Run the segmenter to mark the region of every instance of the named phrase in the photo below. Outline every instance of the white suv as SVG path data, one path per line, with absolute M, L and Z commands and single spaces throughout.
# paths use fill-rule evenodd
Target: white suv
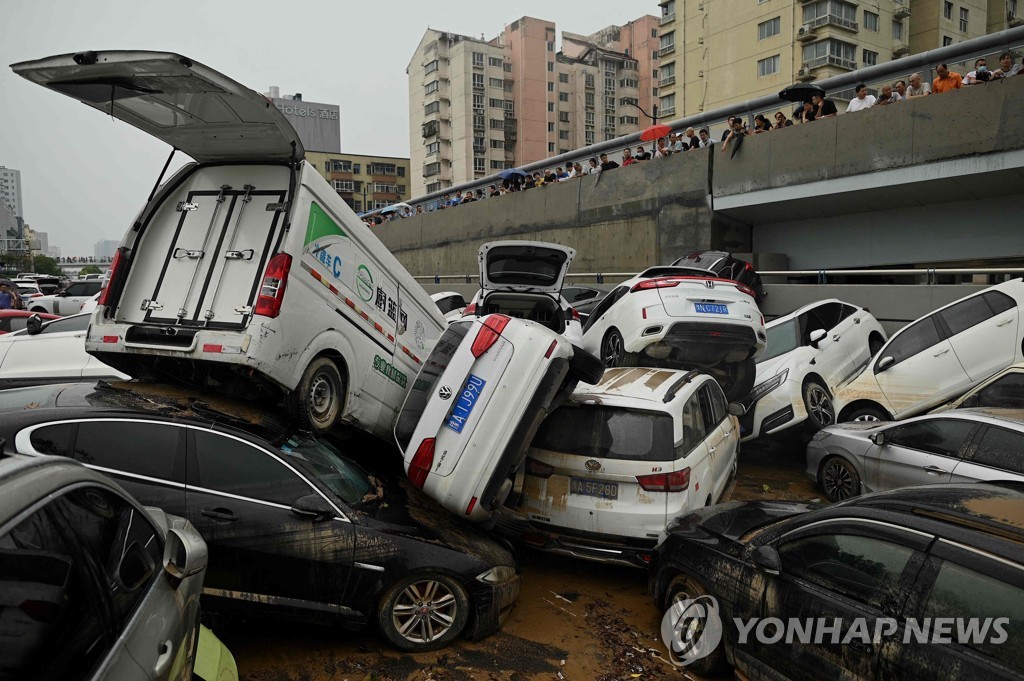
M 454 322 L 447 328 L 424 363 L 402 407 L 395 426 L 395 438 L 404 454 L 406 472 L 411 481 L 452 513 L 480 523 L 490 523 L 512 489 L 513 475 L 521 465 L 529 442 L 558 396 L 570 391 L 578 379 L 595 384 L 605 371 L 599 359 L 573 347 L 563 336 L 537 323 L 496 314 Z
M 652 369 L 609 369 L 598 386 L 580 388 L 542 424 L 527 453 L 522 499 L 517 511 L 528 519 L 530 529 L 523 534 L 524 542 L 547 551 L 603 562 L 646 567 L 659 536 L 670 518 L 719 501 L 736 469 L 739 445 L 738 404 L 731 409 L 715 379 L 698 372 Z
M 716 378 L 729 398 L 735 400 L 744 397 L 754 385 L 755 361 L 765 348 L 766 334 L 763 317 L 756 304 L 754 291 L 742 283 L 721 278 L 705 270 L 668 266 L 650 268 L 615 288 L 591 313 L 584 330 L 584 349 L 601 357 L 607 366 L 660 366 L 691 369 L 698 368 Z

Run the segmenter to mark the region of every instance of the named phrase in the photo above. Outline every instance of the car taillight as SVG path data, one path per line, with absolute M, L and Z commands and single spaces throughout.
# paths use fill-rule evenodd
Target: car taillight
M 545 478 L 550 477 L 554 471 L 554 467 L 531 458 L 526 458 L 526 473 L 530 475 Z
M 463 316 L 471 315 L 475 315 L 477 306 L 474 302 L 464 308 L 463 312 Z
M 286 253 L 280 253 L 271 258 L 268 264 L 256 304 L 254 314 L 271 318 L 275 318 L 279 315 L 292 260 L 291 256 Z
M 115 254 L 110 267 L 110 274 L 106 281 L 106 285 L 102 289 L 97 304 L 100 306 L 107 306 L 110 291 L 119 273 L 119 268 L 123 261 L 122 249 L 118 249 Z
M 743 284 L 737 283 L 736 285 L 736 289 L 756 299 L 756 293 L 749 287 Z
M 643 290 L 647 290 L 661 288 L 666 288 L 678 286 L 680 282 L 680 278 L 654 278 L 639 282 L 630 289 L 630 292 L 635 292 Z
M 557 346 L 559 340 L 555 339 L 551 343 L 548 348 L 545 355 L 545 359 L 549 359 Z
M 641 476 L 636 476 L 637 481 L 644 490 L 652 492 L 677 492 L 687 490 L 690 478 L 690 468 L 686 468 L 679 471 Z
M 408 476 L 411 482 L 417 487 L 422 489 L 433 464 L 435 438 L 427 438 L 422 441 L 414 455 L 408 469 Z
M 580 321 L 581 318 L 579 313 L 575 308 L 571 308 L 572 316 L 573 321 Z
M 486 317 L 471 346 L 471 351 L 474 357 L 478 358 L 497 342 L 502 332 L 510 320 L 508 316 L 497 314 L 493 314 Z

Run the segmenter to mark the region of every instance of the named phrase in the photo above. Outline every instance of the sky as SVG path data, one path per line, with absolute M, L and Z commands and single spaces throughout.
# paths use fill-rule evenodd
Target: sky
M 77 0 L 4 0 L 0 34 L 0 165 L 21 170 L 24 220 L 36 230 L 48 232 L 50 246 L 59 246 L 63 255 L 91 255 L 98 239 L 121 239 L 154 185 L 170 148 L 153 137 L 71 99 L 14 75 L 8 65 L 59 54 L 117 49 L 167 51 L 183 54 L 257 91 L 278 85 L 282 94 L 301 92 L 305 100 L 340 105 L 342 150 L 348 153 L 408 156 L 408 85 L 405 69 L 427 27 L 491 39 L 508 24 L 525 15 L 556 22 L 559 44 L 562 30 L 586 35 L 612 24 L 623 24 L 646 14 L 660 15 L 657 0 L 581 0 L 498 2 L 394 0 L 389 1 L 309 0 L 222 0 L 159 2 L 148 0 L 107 0 L 92 4 Z

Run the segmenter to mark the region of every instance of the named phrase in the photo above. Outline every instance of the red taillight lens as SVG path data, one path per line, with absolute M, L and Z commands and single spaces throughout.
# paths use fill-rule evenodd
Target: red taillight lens
M 478 358 L 497 342 L 501 333 L 509 322 L 510 318 L 504 315 L 496 314 L 492 314 L 485 318 L 481 327 L 471 347 L 471 351 L 474 357 Z
M 575 321 L 580 321 L 581 318 L 579 313 L 575 308 L 571 308 L 572 315 L 572 319 Z
M 477 306 L 474 302 L 464 308 L 463 314 L 464 316 L 469 315 L 475 315 Z
M 746 294 L 750 296 L 756 300 L 756 293 L 749 287 L 745 285 L 737 283 L 736 286 L 737 290 Z
M 687 490 L 690 478 L 690 468 L 686 468 L 675 472 L 640 476 L 636 476 L 637 481 L 645 491 L 656 492 L 677 492 Z
M 649 279 L 636 284 L 629 290 L 632 292 L 661 288 L 668 288 L 678 286 L 680 282 L 679 278 L 664 277 Z
M 110 267 L 110 275 L 107 279 L 107 285 L 101 291 L 97 304 L 100 306 L 106 306 L 108 302 L 109 293 L 118 275 L 120 266 L 123 261 L 122 251 L 118 249 L 115 254 Z
M 557 346 L 558 342 L 557 338 L 551 342 L 548 348 L 545 355 L 545 359 L 549 359 Z
M 427 438 L 422 441 L 413 457 L 408 469 L 408 476 L 411 482 L 417 487 L 422 489 L 433 464 L 435 438 Z
M 280 253 L 271 258 L 268 264 L 256 304 L 254 314 L 271 318 L 275 318 L 279 315 L 292 260 L 291 256 L 286 253 Z
M 554 471 L 554 467 L 531 458 L 526 458 L 526 473 L 530 475 L 545 478 L 550 477 Z
M 473 496 L 470 501 L 465 512 L 467 516 L 471 514 L 477 502 L 477 497 Z

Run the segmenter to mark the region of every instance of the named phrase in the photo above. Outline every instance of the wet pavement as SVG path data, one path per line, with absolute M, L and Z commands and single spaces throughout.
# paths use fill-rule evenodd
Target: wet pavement
M 658 634 L 661 616 L 647 594 L 645 571 L 607 566 L 527 550 L 522 556 L 522 590 L 519 601 L 500 632 L 478 643 L 461 640 L 441 651 L 414 655 L 392 650 L 371 629 L 357 634 L 331 627 L 318 627 L 255 619 L 219 622 L 217 632 L 234 654 L 242 679 L 253 681 L 470 681 L 487 681 L 680 679 L 699 678 L 674 668 L 663 657 L 664 649 Z M 735 485 L 729 492 L 732 499 L 767 499 L 808 500 L 820 498 L 820 493 L 804 474 L 805 437 L 791 436 L 743 444 Z

